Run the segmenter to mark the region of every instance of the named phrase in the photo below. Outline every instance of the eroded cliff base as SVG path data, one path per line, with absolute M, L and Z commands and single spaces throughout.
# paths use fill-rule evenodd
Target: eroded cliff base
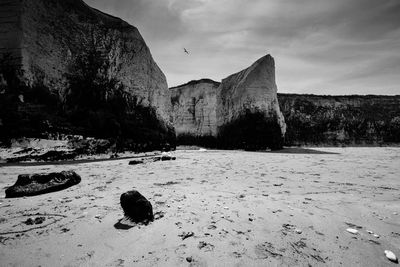
M 25 137 L 32 138 L 39 138 L 58 139 L 65 135 L 77 135 L 109 140 L 116 151 L 129 150 L 139 152 L 155 150 L 167 150 L 175 147 L 175 133 L 172 127 L 162 122 L 157 116 L 154 108 L 138 105 L 126 106 L 126 102 L 123 98 L 116 96 L 95 106 L 80 105 L 78 102 L 73 105 L 66 105 L 55 95 L 50 93 L 50 90 L 42 86 L 30 87 L 24 86 L 16 88 L 7 88 L 0 95 L 0 143 L 5 146 L 10 145 L 12 139 Z M 21 102 L 20 92 L 25 96 Z
M 273 114 L 267 115 L 263 112 L 254 112 L 246 111 L 236 119 L 220 127 L 217 139 L 217 147 L 224 149 L 242 149 L 251 151 L 264 150 L 268 149 L 275 150 L 283 148 L 284 139 L 282 135 L 280 126 Z
M 388 96 L 370 95 L 362 96 L 358 95 L 338 96 L 287 94 L 278 94 L 280 108 L 285 117 L 287 128 L 285 140 L 285 145 L 290 146 L 306 145 L 317 146 L 371 146 L 394 145 L 400 144 L 400 96 Z
M 179 134 L 181 135 L 177 135 L 177 137 L 176 141 L 177 145 L 188 146 L 198 146 L 208 148 L 218 148 L 218 141 L 216 137 L 214 136 L 209 135 L 205 136 L 196 136 L 189 134 Z

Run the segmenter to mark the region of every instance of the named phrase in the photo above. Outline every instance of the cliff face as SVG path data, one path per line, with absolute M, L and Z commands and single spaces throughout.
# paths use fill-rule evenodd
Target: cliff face
M 180 142 L 185 144 L 198 143 L 205 145 L 215 145 L 224 148 L 264 149 L 268 147 L 273 149 L 282 147 L 286 126 L 277 101 L 277 88 L 275 82 L 274 59 L 269 55 L 260 59 L 248 68 L 223 80 L 221 84 L 208 80 L 193 81 L 187 84 L 171 89 L 173 95 L 172 98 L 174 123 Z
M 122 20 L 103 13 L 88 6 L 81 0 L 23 0 L 19 1 L 1 0 L 0 24 L 2 29 L 0 44 L 0 48 L 3 70 L 10 65 L 14 68 L 14 77 L 10 78 L 11 74 L 3 72 L 3 79 L 19 98 L 27 100 L 29 96 L 28 88 L 40 87 L 49 90 L 48 94 L 57 96 L 61 103 L 76 111 L 74 103 L 67 103 L 69 95 L 74 93 L 82 98 L 80 92 L 86 89 L 77 88 L 78 84 L 70 85 L 81 78 L 81 85 L 88 79 L 96 80 L 97 84 L 91 87 L 105 87 L 101 92 L 88 92 L 93 95 L 98 95 L 99 99 L 107 101 L 116 96 L 115 90 L 126 107 L 124 114 L 140 117 L 142 112 L 137 109 L 146 109 L 146 116 L 153 116 L 157 127 L 170 131 L 171 127 L 170 120 L 171 111 L 170 96 L 165 76 L 153 59 L 148 47 L 137 29 Z M 119 121 L 113 124 L 125 124 Z M 18 82 L 11 82 L 12 78 Z
M 178 87 L 171 88 L 171 99 L 173 110 L 173 120 L 177 136 L 212 136 L 216 137 L 217 123 L 216 108 L 219 83 L 209 80 L 204 79 L 199 81 L 193 81 Z
M 279 140 L 283 142 L 279 137 L 286 128 L 285 145 L 315 145 L 319 146 L 330 145 L 334 146 L 341 145 L 374 145 L 400 143 L 400 96 L 321 96 L 315 95 L 281 94 L 275 95 L 276 89 L 271 61 L 262 59 L 266 62 L 258 62 L 250 68 L 231 76 L 224 80 L 222 84 L 208 80 L 193 81 L 187 84 L 175 88 L 171 88 L 174 119 L 174 124 L 177 130 L 179 144 L 191 145 L 196 144 L 229 148 L 240 148 L 255 149 L 265 146 L 264 140 Z M 282 111 L 286 124 L 284 124 L 280 111 Z M 276 108 L 279 101 L 280 109 Z
M 280 111 L 277 96 L 277 87 L 275 81 L 275 68 L 274 59 L 269 55 L 261 58 L 248 68 L 238 73 L 232 75 L 222 80 L 217 101 L 217 111 L 218 133 L 219 137 L 224 144 L 224 146 L 242 148 L 249 148 L 248 146 L 256 148 L 270 147 L 271 148 L 281 148 L 286 128 L 283 116 Z
M 281 109 L 285 117 L 287 125 L 287 129 L 285 141 L 287 145 L 377 145 L 385 143 L 400 143 L 400 96 L 323 96 L 311 95 L 279 94 L 278 96 Z

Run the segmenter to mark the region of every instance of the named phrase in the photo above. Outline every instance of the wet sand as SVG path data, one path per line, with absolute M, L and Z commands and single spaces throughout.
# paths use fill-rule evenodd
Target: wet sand
M 0 266 L 249 266 L 397 266 L 386 259 L 384 250 L 390 250 L 400 257 L 400 148 L 313 148 L 313 151 L 298 152 L 270 153 L 234 151 L 211 151 L 202 152 L 191 150 L 173 152 L 177 160 L 128 166 L 129 159 L 62 165 L 0 166 Z M 82 183 L 66 190 L 28 198 L 4 199 L 4 190 L 15 182 L 18 174 L 28 173 L 62 171 L 73 170 L 82 176 Z M 123 216 L 119 203 L 119 196 L 133 187 L 151 201 L 158 219 L 146 226 L 136 226 L 128 230 L 113 227 Z M 24 220 L 45 217 L 43 224 L 25 225 Z M 358 234 L 347 233 L 346 228 L 358 229 Z M 375 237 L 366 231 L 371 231 L 380 237 Z

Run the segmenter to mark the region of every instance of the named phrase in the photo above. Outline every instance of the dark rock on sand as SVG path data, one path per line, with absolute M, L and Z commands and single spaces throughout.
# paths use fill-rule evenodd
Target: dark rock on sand
M 125 215 L 127 217 L 133 222 L 138 223 L 147 223 L 154 220 L 153 209 L 151 204 L 145 197 L 135 190 L 132 190 L 122 194 L 120 198 L 120 202 Z
M 136 165 L 146 163 L 161 161 L 167 161 L 176 160 L 176 157 L 171 156 L 167 155 L 161 155 L 163 156 L 159 156 L 145 159 L 139 159 L 131 160 L 129 163 L 129 165 Z
M 6 189 L 6 198 L 11 198 L 27 196 L 31 196 L 43 194 L 62 190 L 77 184 L 81 182 L 81 177 L 73 171 L 64 171 L 60 173 L 36 174 L 27 174 L 19 175 L 16 183 L 12 186 Z
M 129 165 L 134 165 L 143 164 L 144 162 L 144 160 L 142 159 L 138 159 L 140 160 L 131 160 L 129 163 Z
M 32 218 L 28 218 L 24 223 L 27 225 L 32 225 L 41 224 L 47 219 L 44 217 L 38 217 L 34 219 Z
M 159 160 L 164 161 L 176 160 L 176 157 L 170 156 L 161 156 L 160 158 L 159 156 Z

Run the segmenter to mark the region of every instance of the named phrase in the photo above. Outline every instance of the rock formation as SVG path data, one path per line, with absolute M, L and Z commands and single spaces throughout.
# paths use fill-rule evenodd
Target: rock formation
M 142 222 L 147 223 L 154 220 L 153 210 L 150 202 L 141 194 L 137 190 L 132 190 L 122 194 L 120 198 L 120 203 L 126 217 L 133 222 L 138 223 Z
M 68 188 L 81 182 L 81 177 L 73 171 L 64 171 L 60 173 L 38 174 L 27 174 L 19 175 L 16 183 L 12 186 L 6 189 L 6 198 L 11 198 L 29 196 L 33 196 L 53 192 L 62 190 Z
M 286 127 L 283 116 L 280 111 L 277 96 L 277 87 L 275 81 L 275 68 L 274 59 L 269 55 L 261 58 L 248 68 L 242 71 L 223 79 L 219 89 L 219 94 L 217 100 L 217 127 L 219 143 L 224 147 L 230 148 L 263 149 L 268 147 L 274 149 L 282 147 Z
M 189 145 L 193 144 L 214 147 L 255 149 L 264 147 L 263 140 L 278 140 L 278 148 L 281 141 L 280 134 L 286 131 L 284 144 L 288 146 L 299 145 L 349 145 L 376 145 L 400 143 L 400 96 L 379 96 L 375 95 L 359 96 L 321 96 L 315 95 L 281 94 L 276 95 L 276 88 L 274 76 L 274 62 L 270 56 L 266 56 L 256 62 L 249 68 L 223 80 L 222 84 L 206 79 L 191 82 L 182 86 L 171 88 L 174 119 L 179 144 Z M 245 140 L 253 140 L 250 144 Z M 207 117 L 202 114 L 212 114 Z M 270 129 L 275 129 L 271 134 Z M 268 144 L 269 148 L 274 145 Z
M 29 114 L 35 113 L 42 121 L 46 121 L 46 131 L 52 130 L 63 131 L 66 127 L 73 131 L 82 131 L 86 134 L 95 134 L 107 129 L 111 131 L 109 135 L 114 135 L 140 136 L 139 130 L 146 127 L 156 135 L 166 135 L 165 139 L 169 138 L 173 131 L 170 122 L 171 109 L 170 96 L 165 76 L 153 59 L 148 47 L 137 29 L 120 19 L 101 12 L 88 6 L 81 0 L 24 0 L 18 1 L 0 0 L 0 25 L 2 29 L 0 41 L 0 87 L 7 88 L 2 90 L 3 103 L 13 99 L 14 107 L 8 106 L 9 110 L 18 110 L 17 114 L 30 125 L 33 118 Z M 30 129 L 22 129 L 18 132 L 9 129 L 16 126 L 3 108 L 0 112 L 0 120 L 11 135 L 20 134 L 32 134 Z M 60 102 L 56 110 L 59 114 L 60 105 L 66 117 L 53 116 L 54 110 L 49 111 L 50 103 Z M 81 114 L 86 114 L 89 119 L 83 120 Z M 98 122 L 100 116 L 105 122 Z
M 282 147 L 284 134 L 286 129 L 284 119 L 280 111 L 277 96 L 277 87 L 275 83 L 275 69 L 273 57 L 268 55 L 261 58 L 248 68 L 223 80 L 220 84 L 210 80 L 193 81 L 181 86 L 171 88 L 174 123 L 179 142 L 188 144 L 192 142 L 204 145 L 209 145 L 213 143 L 222 148 L 264 149 L 268 147 L 274 149 Z
M 400 96 L 379 96 L 375 95 L 359 96 L 355 95 L 343 96 L 330 96 L 310 95 L 288 94 L 278 94 L 280 107 L 284 115 L 287 126 L 287 130 L 285 139 L 286 145 L 347 145 L 351 146 L 356 145 L 377 145 L 395 143 L 400 143 Z

